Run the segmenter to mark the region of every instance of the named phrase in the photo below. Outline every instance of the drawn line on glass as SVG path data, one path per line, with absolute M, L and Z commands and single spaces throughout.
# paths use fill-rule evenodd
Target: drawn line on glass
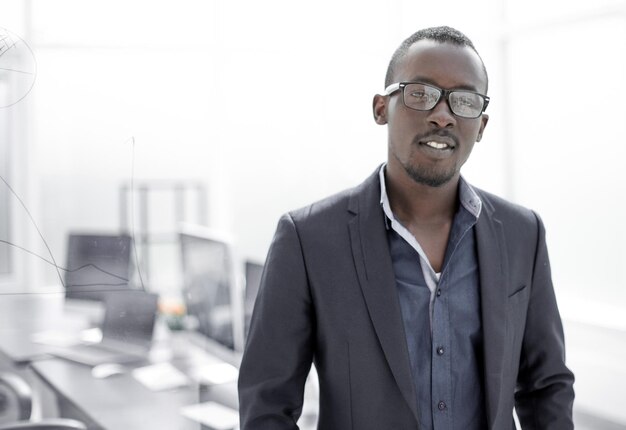
M 0 239 L 0 242 L 21 250 L 38 258 L 55 268 L 58 277 L 61 284 L 64 288 L 73 287 L 89 287 L 93 286 L 106 287 L 126 286 L 130 280 L 105 270 L 93 264 L 87 264 L 75 269 L 70 269 L 62 267 L 58 265 L 50 248 L 33 217 L 23 201 L 1 174 L 0 179 L 11 193 L 18 201 L 28 216 L 49 254 L 51 261 L 42 256 L 21 246 L 6 240 Z M 87 267 L 92 267 L 100 272 L 124 281 L 123 283 L 75 284 L 66 285 L 60 272 L 61 271 L 72 273 Z M 135 161 L 135 139 L 133 136 L 125 142 L 131 141 L 132 150 L 130 200 L 131 198 L 131 235 L 133 248 L 141 289 L 146 291 L 139 261 L 135 238 L 135 227 L 134 220 L 135 216 L 134 203 L 134 181 L 135 175 L 134 171 Z M 2 295 L 39 294 L 37 293 L 0 293 Z M 117 291 L 108 288 L 100 291 Z M 95 292 L 99 292 L 99 290 L 91 290 Z M 122 289 L 118 291 L 126 291 Z
M 11 46 L 10 44 L 10 46 L 5 43 L 5 47 L 3 50 L 0 46 L 0 57 L 1 57 L 7 52 L 14 48 L 16 45 L 15 41 Z M 1 37 L 0 41 L 3 42 L 10 37 L 6 36 L 2 38 Z
M 0 297 L 5 296 L 31 296 L 38 295 L 36 296 L 49 295 L 56 295 L 61 293 L 58 291 L 29 291 L 27 292 L 0 292 Z M 102 290 L 102 292 L 107 292 L 107 293 L 114 292 L 127 292 L 130 290 L 127 288 L 107 288 L 106 290 Z M 100 290 L 89 290 L 89 292 L 101 292 Z M 62 294 L 66 294 L 63 291 Z
M 49 254 L 58 276 L 62 286 L 66 287 L 60 272 L 59 267 L 49 246 L 43 235 L 40 230 L 31 213 L 26 206 L 23 201 L 6 180 L 0 174 L 0 178 L 4 183 L 8 189 L 18 201 L 27 214 L 30 220 L 37 232 L 47 250 Z
M 0 239 L 0 243 L 4 243 L 19 249 L 25 252 L 34 256 L 64 272 L 73 273 L 88 267 L 92 267 L 96 270 L 100 272 L 118 279 L 122 281 L 128 282 L 129 280 L 123 277 L 113 273 L 100 268 L 92 263 L 89 263 L 74 269 L 70 269 L 59 266 L 55 266 L 53 262 L 38 254 L 23 247 L 11 242 L 6 240 Z M 105 284 L 99 283 L 99 285 L 108 286 L 116 286 L 122 284 Z M 68 284 L 67 287 L 74 287 L 79 285 L 72 284 Z
M 21 80 L 30 80 L 28 88 L 17 88 L 17 92 L 13 92 L 7 99 L 2 101 L 4 104 L 0 104 L 0 108 L 8 108 L 18 103 L 26 97 L 31 91 L 34 86 L 37 74 L 37 61 L 32 50 L 28 44 L 17 35 L 4 28 L 0 27 L 0 59 L 8 52 L 12 50 L 23 50 L 15 56 L 27 58 L 28 56 L 32 57 L 33 65 L 33 72 L 8 67 L 0 68 L 0 70 L 21 74 Z M 28 78 L 24 77 L 31 76 Z
M 0 67 L 0 70 L 2 70 L 19 73 L 25 74 L 34 75 L 35 73 L 25 71 L 14 69 Z M 1 53 L 0 56 L 2 55 Z
M 134 194 L 135 188 L 134 184 L 135 174 L 135 139 L 133 135 L 125 142 L 131 141 L 131 171 L 130 184 L 131 216 L 131 229 L 130 233 L 132 238 L 132 242 L 133 250 L 137 264 L 137 270 L 141 288 L 144 291 L 146 291 L 144 284 L 141 268 L 141 265 L 139 260 L 138 255 L 135 237 L 135 199 Z

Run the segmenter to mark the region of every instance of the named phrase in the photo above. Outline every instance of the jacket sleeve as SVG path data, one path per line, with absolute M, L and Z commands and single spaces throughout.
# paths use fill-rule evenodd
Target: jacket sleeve
M 523 430 L 569 430 L 574 428 L 572 420 L 572 411 L 574 396 L 573 386 L 574 376 L 565 363 L 564 333 L 552 284 L 550 266 L 545 238 L 545 230 L 541 219 L 536 215 L 538 228 L 538 237 L 532 281 L 516 391 L 516 410 Z
M 301 414 L 305 381 L 311 367 L 313 355 L 314 314 L 301 245 L 293 218 L 285 214 L 280 220 L 267 257 L 258 296 L 256 301 L 239 376 L 240 421 L 242 430 L 271 430 L 298 429 L 296 422 Z

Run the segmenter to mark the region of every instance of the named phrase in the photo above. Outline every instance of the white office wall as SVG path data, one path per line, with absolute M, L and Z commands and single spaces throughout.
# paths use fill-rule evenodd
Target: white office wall
M 28 38 L 28 21 L 24 3 L 13 1 L 2 1 L 0 5 L 3 21 L 0 25 L 3 29 L 3 35 L 8 35 L 8 39 L 3 38 L 2 57 L 0 65 L 3 69 L 0 79 L 0 85 L 3 98 L 1 110 L 2 121 L 0 135 L 2 149 L 3 178 L 14 188 L 20 190 L 22 198 L 28 198 L 31 194 L 31 186 L 28 180 L 28 152 L 26 147 L 29 136 L 29 131 L 26 126 L 26 120 L 29 116 L 31 103 L 24 99 L 16 104 L 12 104 L 29 91 L 25 84 L 29 79 L 25 75 L 20 75 L 19 71 L 32 71 L 32 55 L 18 38 L 23 37 Z M 24 229 L 25 214 L 19 203 L 10 192 L 9 188 L 2 184 L 3 192 L 7 199 L 0 204 L 0 218 L 9 223 L 9 231 L 2 234 L 2 239 L 29 249 L 34 247 Z M 4 254 L 0 257 L 8 271 L 0 276 L 0 289 L 11 291 L 18 280 L 27 283 L 31 278 L 25 264 L 25 253 L 6 244 Z M 20 47 L 12 52 L 13 42 Z
M 518 2 L 461 2 L 450 0 L 436 5 L 410 1 L 295 4 L 287 1 L 255 2 L 245 1 L 123 2 L 35 1 L 5 24 L 26 31 L 38 62 L 37 84 L 25 103 L 30 103 L 28 157 L 32 194 L 28 200 L 56 257 L 63 260 L 66 232 L 72 229 L 103 230 L 119 227 L 118 186 L 130 180 L 133 151 L 129 138 L 135 137 L 134 179 L 198 179 L 208 184 L 210 225 L 231 232 L 243 255 L 263 259 L 279 214 L 359 182 L 385 158 L 385 131 L 371 120 L 371 97 L 382 88 L 387 61 L 399 42 L 416 28 L 444 23 L 459 27 L 474 39 L 490 71 L 491 119 L 485 135 L 464 170 L 471 182 L 539 210 L 548 225 L 558 289 L 582 298 L 590 289 L 584 287 L 598 278 L 596 271 L 569 271 L 572 261 L 578 267 L 609 263 L 600 275 L 601 291 L 612 292 L 611 302 L 626 303 L 618 268 L 623 255 L 611 240 L 624 234 L 619 222 L 624 207 L 607 195 L 623 191 L 617 164 L 624 145 L 615 145 L 609 158 L 604 151 L 582 151 L 588 141 L 611 140 L 610 127 L 601 126 L 606 110 L 589 108 L 584 124 L 563 87 L 588 82 L 599 68 L 612 92 L 593 90 L 601 104 L 619 110 L 618 100 L 623 91 L 624 55 L 615 44 L 624 37 L 623 14 L 615 13 L 624 2 L 608 0 L 599 4 L 581 1 L 548 9 L 539 17 Z M 603 213 L 602 230 L 589 218 L 560 216 L 565 210 L 572 211 L 580 192 L 592 208 L 614 206 Z M 42 280 L 53 283 L 57 271 L 31 258 Z M 556 108 L 544 99 L 568 100 Z M 583 243 L 598 252 L 576 252 Z M 37 238 L 38 254 L 47 252 Z M 568 141 L 566 153 L 559 150 Z M 555 205 L 556 189 L 561 196 Z M 594 181 L 602 183 L 595 192 Z
M 211 226 L 231 232 L 243 256 L 263 259 L 280 214 L 360 182 L 386 157 L 385 129 L 372 121 L 371 101 L 374 94 L 381 91 L 389 57 L 402 39 L 420 27 L 442 24 L 438 8 L 453 10 L 454 0 L 437 6 L 404 1 L 386 2 L 319 2 L 301 5 L 286 1 L 258 2 L 242 1 L 128 2 L 31 1 L 31 42 L 39 63 L 39 77 L 32 96 L 32 178 L 38 193 L 32 203 L 42 206 L 37 218 L 56 258 L 63 261 L 67 231 L 117 229 L 119 218 L 117 188 L 131 176 L 132 149 L 128 139 L 135 136 L 135 179 L 198 179 L 208 183 Z M 497 192 L 503 191 L 504 173 L 501 159 L 500 125 L 496 119 L 467 168 L 470 179 Z M 493 64 L 492 96 L 498 93 L 498 42 L 483 28 L 488 16 L 476 21 L 465 21 L 466 5 L 445 19 L 474 38 L 489 65 Z M 52 267 L 32 259 L 41 280 L 55 283 L 58 275 Z M 489 0 L 474 5 L 490 12 L 499 13 Z M 41 245 L 37 252 L 47 252 Z
M 626 205 L 623 199 L 626 194 L 623 166 L 626 150 L 619 132 L 621 120 L 626 114 L 626 109 L 621 101 L 626 97 L 626 51 L 618 46 L 626 37 L 626 11 L 620 14 L 608 13 L 593 19 L 555 24 L 530 32 L 521 32 L 511 43 L 511 59 L 512 85 L 510 94 L 516 114 L 511 126 L 511 142 L 516 161 L 515 196 L 522 203 L 540 209 L 549 230 L 555 281 L 561 294 L 585 302 L 603 302 L 621 306 L 626 305 L 626 274 L 621 269 L 626 257 L 622 244 L 626 239 Z M 532 58 L 536 67 L 527 67 L 527 61 Z M 604 315 L 587 315 L 598 319 Z
M 529 179 L 523 172 L 549 162 L 564 169 L 605 153 L 582 153 L 581 131 L 597 141 L 608 128 L 601 126 L 603 111 L 621 108 L 617 101 L 623 92 L 624 55 L 616 43 L 623 38 L 623 15 L 609 13 L 620 1 L 566 3 L 547 10 L 539 20 L 518 2 L 510 2 L 508 17 L 516 25 L 508 35 L 510 84 L 503 101 L 501 56 L 502 12 L 496 2 L 445 2 L 436 6 L 401 0 L 380 4 L 376 2 L 295 5 L 290 2 L 153 2 L 128 2 L 31 1 L 30 43 L 35 50 L 39 68 L 37 84 L 27 101 L 36 107 L 29 123 L 35 172 L 33 179 L 47 189 L 39 192 L 48 220 L 70 224 L 117 225 L 116 186 L 130 177 L 131 149 L 128 139 L 135 136 L 135 171 L 139 178 L 170 177 L 202 177 L 212 184 L 213 223 L 234 230 L 261 223 L 248 221 L 250 208 L 265 207 L 273 220 L 281 212 L 360 181 L 385 156 L 384 129 L 373 124 L 370 109 L 372 95 L 381 88 L 388 57 L 401 39 L 416 28 L 445 22 L 459 27 L 473 37 L 491 73 L 491 119 L 484 141 L 479 144 L 465 172 L 476 184 L 532 205 L 539 204 L 542 213 L 562 211 L 549 193 L 535 192 L 545 180 L 537 169 Z M 561 87 L 587 81 L 600 69 L 612 89 L 593 92 L 608 109 L 588 109 L 589 119 L 566 131 L 551 124 L 565 124 L 581 112 L 569 113 L 570 100 L 557 110 L 528 97 L 527 82 L 562 98 Z M 597 163 L 586 167 L 607 180 L 595 198 L 602 199 L 612 183 L 619 187 L 616 164 L 623 146 L 615 145 L 607 169 Z M 571 140 L 567 163 L 558 163 L 555 147 L 542 142 Z M 508 147 L 514 148 L 513 185 L 510 191 L 504 185 L 509 175 L 502 160 Z M 245 247 L 255 248 L 258 225 L 240 235 Z M 502 142 L 505 101 L 512 109 L 508 140 Z M 610 11 L 601 17 L 586 23 L 579 10 Z M 23 17 L 10 15 L 6 26 L 24 30 Z M 571 170 L 551 170 L 554 180 L 572 179 Z M 86 188 L 79 201 L 66 186 Z M 526 150 L 536 143 L 543 157 L 532 157 L 537 152 Z M 545 25 L 549 19 L 564 20 L 566 25 Z M 266 246 L 261 246 L 252 253 L 261 256 Z M 564 192 L 578 189 L 569 185 Z

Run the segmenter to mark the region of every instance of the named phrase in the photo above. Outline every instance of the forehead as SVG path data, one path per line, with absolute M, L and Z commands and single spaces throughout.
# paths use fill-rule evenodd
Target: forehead
M 446 89 L 453 88 L 463 88 L 478 91 L 485 91 L 487 85 L 482 63 L 477 53 L 469 47 L 428 40 L 420 40 L 412 45 L 405 56 L 401 59 L 395 69 L 395 82 L 419 80 L 434 84 Z

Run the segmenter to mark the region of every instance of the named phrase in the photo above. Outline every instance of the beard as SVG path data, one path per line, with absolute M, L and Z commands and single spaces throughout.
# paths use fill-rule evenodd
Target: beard
M 432 187 L 439 187 L 444 185 L 454 178 L 457 172 L 454 169 L 446 170 L 436 168 L 432 168 L 416 165 L 412 165 L 408 163 L 401 163 L 406 172 L 416 183 Z

